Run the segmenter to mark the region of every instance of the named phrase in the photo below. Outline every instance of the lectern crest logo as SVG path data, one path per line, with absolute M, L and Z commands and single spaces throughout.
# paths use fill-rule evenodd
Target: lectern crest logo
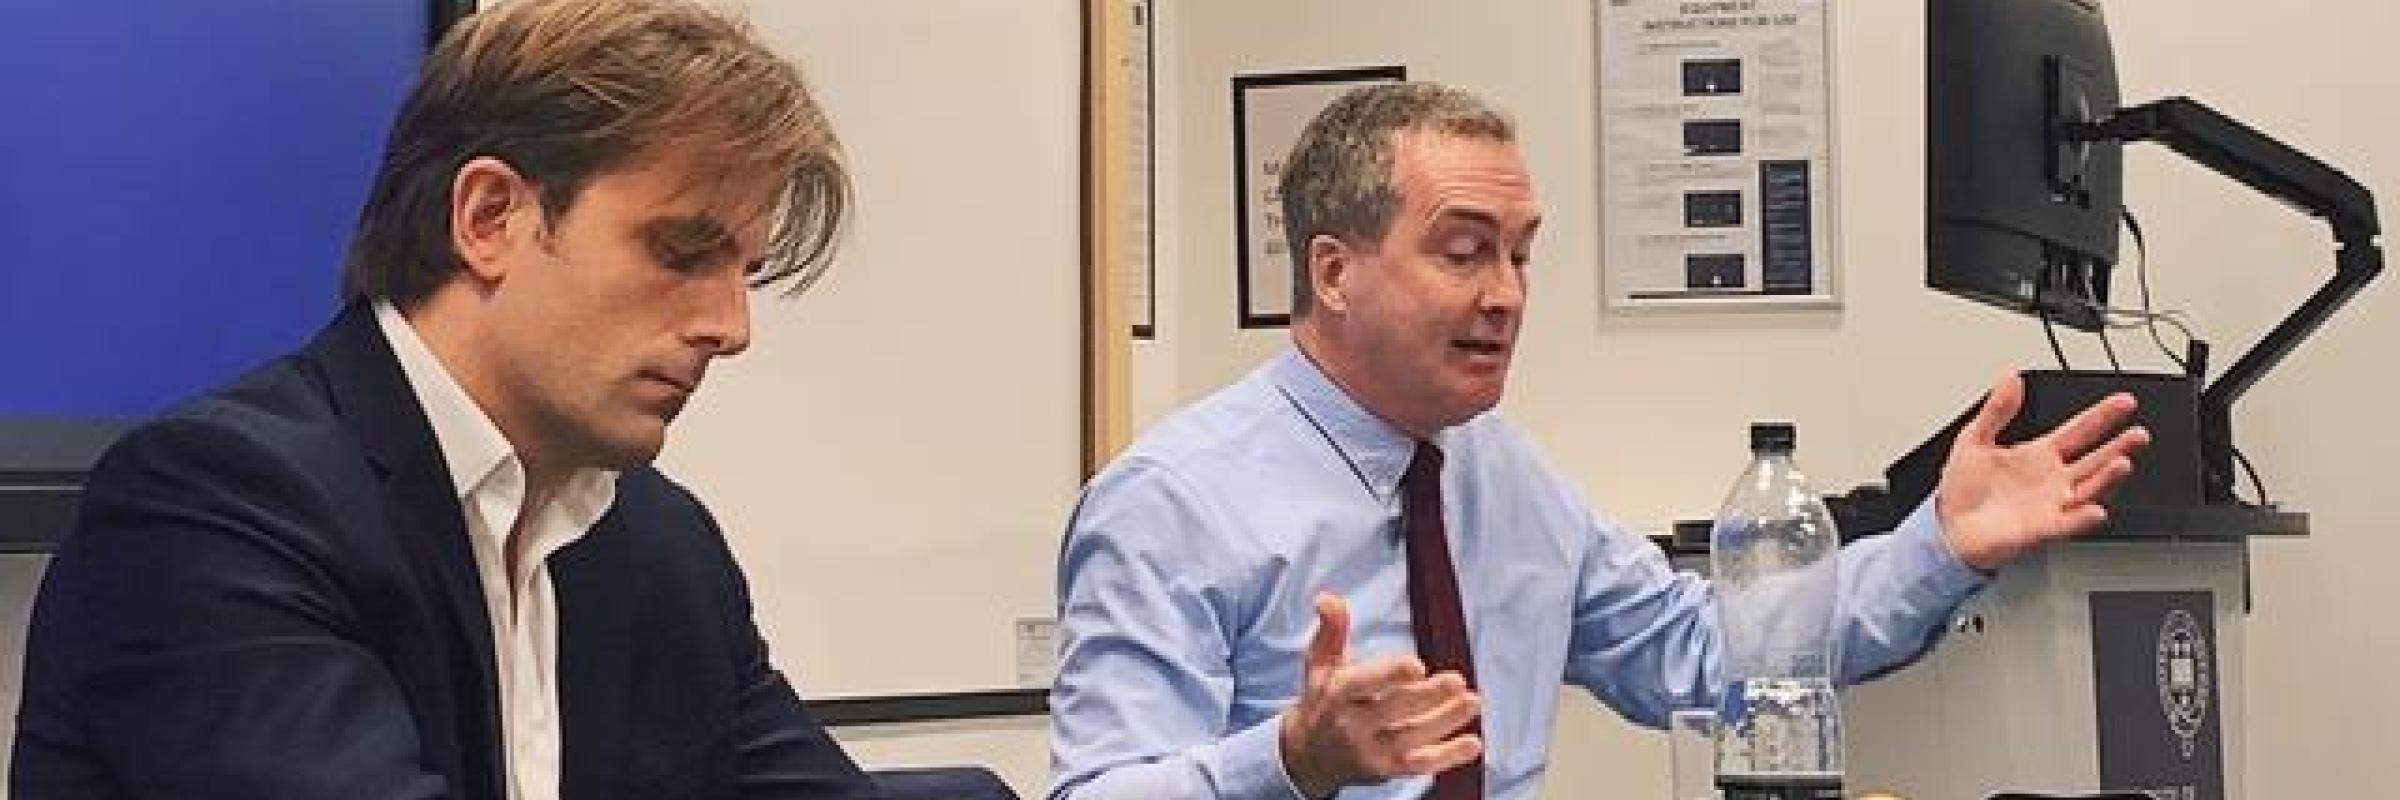
M 2210 646 L 2196 618 L 2187 611 L 2174 608 L 2163 617 L 2156 643 L 2156 670 L 2158 694 L 2170 731 L 2178 737 L 2182 755 L 2187 760 L 2193 757 L 2197 738 L 2209 712 L 2210 684 Z

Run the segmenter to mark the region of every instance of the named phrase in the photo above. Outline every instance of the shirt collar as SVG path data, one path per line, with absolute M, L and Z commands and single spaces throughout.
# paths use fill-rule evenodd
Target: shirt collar
M 463 501 L 498 476 L 499 482 L 522 484 L 522 469 L 515 452 L 505 436 L 459 384 L 410 323 L 390 302 L 378 299 L 374 308 L 377 320 L 429 422 L 451 478 L 455 494 Z M 581 529 L 596 521 L 613 502 L 616 471 L 580 468 L 567 479 L 554 503 Z M 522 485 L 503 488 L 504 493 L 522 493 Z
M 1396 493 L 1399 482 L 1415 452 L 1417 441 L 1360 405 L 1350 394 L 1332 381 L 1313 360 L 1296 348 L 1289 348 L 1268 365 L 1269 378 L 1311 424 L 1315 426 L 1376 498 L 1386 501 Z

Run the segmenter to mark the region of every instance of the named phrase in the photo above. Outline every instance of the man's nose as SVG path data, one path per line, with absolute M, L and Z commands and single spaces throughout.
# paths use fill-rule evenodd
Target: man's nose
M 1513 313 L 1522 309 L 1527 299 L 1527 285 L 1523 266 L 1511 263 L 1504 263 L 1491 272 L 1481 296 L 1481 308 L 1488 313 Z
M 751 332 L 749 310 L 750 294 L 748 283 L 738 271 L 725 280 L 713 282 L 703 293 L 703 305 L 686 339 L 706 350 L 712 356 L 733 356 L 745 351 L 750 344 Z

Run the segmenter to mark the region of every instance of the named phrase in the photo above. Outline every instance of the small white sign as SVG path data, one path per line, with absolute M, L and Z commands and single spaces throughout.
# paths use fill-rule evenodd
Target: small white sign
M 1060 645 L 1057 620 L 1046 617 L 1029 617 L 1015 619 L 1014 626 L 1016 645 L 1016 673 L 1019 686 L 1025 688 L 1046 688 L 1054 681 L 1057 669 Z

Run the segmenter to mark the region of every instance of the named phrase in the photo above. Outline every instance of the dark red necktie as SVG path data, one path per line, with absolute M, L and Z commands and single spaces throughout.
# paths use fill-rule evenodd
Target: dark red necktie
M 1408 588 L 1414 634 L 1419 654 L 1430 673 L 1458 672 L 1472 690 L 1475 685 L 1474 666 L 1457 577 L 1445 533 L 1441 494 L 1442 453 L 1433 444 L 1420 442 L 1402 480 L 1402 520 L 1408 572 Z M 1483 800 L 1484 760 L 1479 756 L 1477 760 L 1437 775 L 1430 797 L 1434 800 Z M 1482 735 L 1480 717 L 1462 731 Z

